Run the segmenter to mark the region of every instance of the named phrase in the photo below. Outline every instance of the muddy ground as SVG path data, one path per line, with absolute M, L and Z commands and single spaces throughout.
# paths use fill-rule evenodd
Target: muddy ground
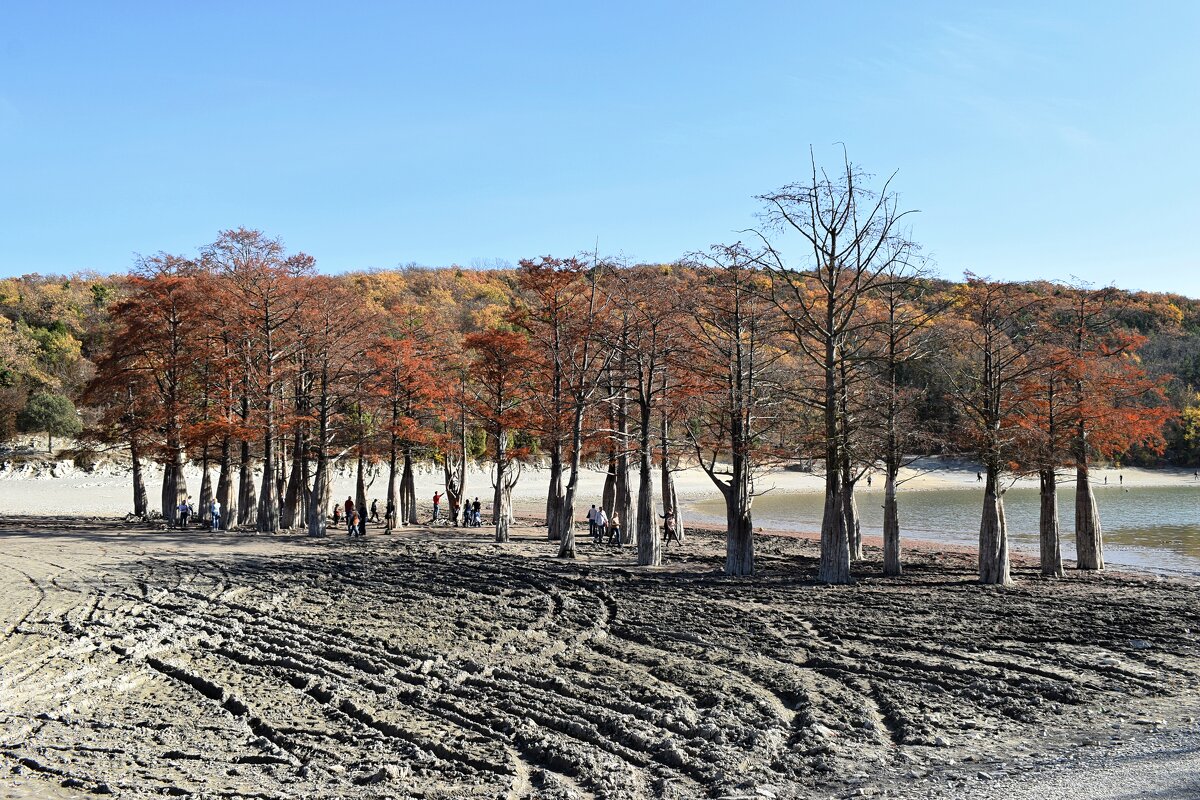
M 1046 582 L 1029 566 L 1017 566 L 1014 589 L 980 588 L 969 553 L 912 550 L 904 579 L 878 579 L 879 552 L 857 567 L 857 585 L 833 588 L 815 585 L 816 547 L 804 538 L 772 536 L 760 539 L 756 578 L 722 578 L 723 541 L 711 534 L 696 534 L 657 571 L 635 568 L 631 554 L 585 543 L 578 561 L 564 564 L 534 528 L 517 528 L 518 541 L 495 546 L 488 530 L 425 529 L 359 540 L 157 531 L 107 520 L 10 519 L 0 520 L 0 797 L 176 796 L 282 798 L 444 798 L 986 796 L 995 782 L 1062 768 L 1085 752 L 1195 725 L 1199 671 L 1200 590 L 1193 584 L 1138 576 L 1087 575 Z

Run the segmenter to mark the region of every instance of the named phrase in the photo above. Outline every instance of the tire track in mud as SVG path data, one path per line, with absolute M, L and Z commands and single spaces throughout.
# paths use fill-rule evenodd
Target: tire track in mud
M 754 580 L 725 580 L 695 569 L 650 573 L 539 557 L 536 545 L 516 554 L 488 545 L 395 537 L 352 541 L 303 541 L 303 551 L 196 557 L 157 551 L 54 574 L 49 558 L 24 578 L 43 592 L 38 607 L 0 643 L 0 677 L 22 675 L 21 689 L 0 730 L 8 731 L 0 761 L 33 760 L 49 775 L 146 797 L 166 789 L 234 797 L 425 795 L 429 797 L 685 797 L 753 794 L 756 787 L 773 786 L 778 796 L 828 794 L 866 763 L 898 771 L 897 753 L 933 749 L 934 740 L 1032 729 L 1097 695 L 1109 703 L 1196 686 L 1197 647 L 1176 629 L 1198 623 L 1194 593 L 1180 597 L 1145 584 L 1141 601 L 1092 602 L 1083 614 L 1095 633 L 1083 636 L 1060 618 L 1089 595 L 1082 581 L 1029 585 L 1005 594 L 963 588 L 953 571 L 829 590 L 808 583 L 811 559 L 803 544 L 785 543 L 762 559 L 765 573 Z M 687 546 L 688 557 L 717 565 L 720 549 L 697 536 Z M 1154 644 L 1151 650 L 1120 646 L 1135 635 Z M 977 633 L 1006 621 L 992 641 Z

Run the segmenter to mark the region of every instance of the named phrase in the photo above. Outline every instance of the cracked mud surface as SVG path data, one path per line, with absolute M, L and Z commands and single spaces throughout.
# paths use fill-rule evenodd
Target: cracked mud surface
M 971 796 L 989 781 L 1071 761 L 1078 752 L 1193 723 L 1199 672 L 1200 588 L 1181 582 L 1111 575 L 1044 581 L 1018 566 L 1016 588 L 1000 590 L 976 586 L 970 554 L 914 550 L 904 579 L 879 580 L 876 552 L 855 571 L 864 578 L 851 588 L 814 586 L 816 545 L 793 536 L 760 539 L 758 577 L 738 581 L 720 577 L 724 543 L 712 535 L 694 535 L 659 571 L 633 568 L 631 555 L 583 543 L 578 562 L 561 562 L 533 528 L 505 547 L 491 544 L 488 531 L 425 530 L 359 539 L 140 531 L 114 522 L 8 518 L 0 533 L 0 797 L 36 796 L 359 797 L 489 798 Z

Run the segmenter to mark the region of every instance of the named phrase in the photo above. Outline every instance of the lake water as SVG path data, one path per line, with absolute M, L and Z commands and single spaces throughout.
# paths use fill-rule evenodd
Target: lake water
M 1096 486 L 1095 490 L 1104 537 L 1106 565 L 1135 567 L 1161 573 L 1200 575 L 1200 484 L 1164 487 L 1136 487 Z M 905 491 L 902 487 L 898 494 L 902 539 L 907 538 L 972 546 L 977 544 L 982 502 L 982 489 L 929 489 Z M 821 493 L 767 494 L 754 499 L 754 526 L 780 530 L 819 531 L 824 497 Z M 1005 509 L 1011 549 L 1037 556 L 1039 500 L 1037 488 L 1012 488 L 1005 493 Z M 883 491 L 879 481 L 874 488 L 855 490 L 865 535 L 881 536 Z M 1064 559 L 1074 560 L 1074 483 L 1059 489 L 1061 544 Z M 692 504 L 692 517 L 698 521 L 725 523 L 723 499 L 717 498 Z

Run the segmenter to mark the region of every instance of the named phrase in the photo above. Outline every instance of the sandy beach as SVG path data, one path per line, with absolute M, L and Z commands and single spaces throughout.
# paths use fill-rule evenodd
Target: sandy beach
M 89 472 L 78 469 L 69 462 L 44 460 L 25 462 L 0 459 L 0 514 L 42 516 L 107 517 L 123 516 L 132 510 L 132 491 L 128 470 L 120 463 L 108 462 Z M 900 472 L 900 492 L 947 489 L 979 490 L 977 465 L 966 461 L 930 458 L 918 460 Z M 1098 487 L 1106 480 L 1129 487 L 1173 486 L 1194 485 L 1197 481 L 1190 469 L 1095 468 L 1091 476 Z M 823 477 L 813 472 L 779 470 L 758 478 L 756 491 L 783 494 L 823 491 Z M 512 497 L 515 509 L 530 515 L 544 507 L 548 470 L 526 467 Z M 675 478 L 680 500 L 689 503 L 720 496 L 705 472 L 694 467 L 677 471 Z M 444 490 L 442 472 L 420 464 L 414 473 L 418 501 L 430 514 L 433 493 Z M 582 470 L 577 505 L 581 517 L 591 503 L 599 501 L 605 476 L 599 469 Z M 485 466 L 471 468 L 467 484 L 468 494 L 489 506 L 493 495 L 490 473 Z M 354 494 L 355 481 L 350 465 L 343 463 L 334 476 L 332 497 L 339 500 Z M 368 480 L 367 497 L 382 499 L 386 491 L 387 469 L 383 464 L 373 469 Z M 151 465 L 144 471 L 152 509 L 161 490 L 161 470 Z M 200 469 L 192 465 L 186 471 L 188 491 L 197 498 L 201 483 Z M 1005 484 L 1019 487 L 1037 487 L 1036 479 L 1019 479 Z M 882 482 L 882 474 L 873 473 L 873 480 Z M 637 470 L 630 477 L 636 487 Z M 1063 480 L 1073 480 L 1073 475 L 1064 475 Z

